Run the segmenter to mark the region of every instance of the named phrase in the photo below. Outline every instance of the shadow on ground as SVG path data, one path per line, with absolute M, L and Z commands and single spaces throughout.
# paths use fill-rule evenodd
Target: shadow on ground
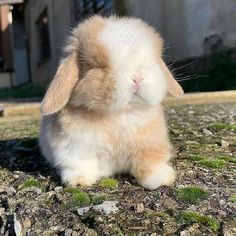
M 57 183 L 60 179 L 56 176 L 55 171 L 49 165 L 43 157 L 40 151 L 37 138 L 21 138 L 23 139 L 0 140 L 0 167 L 8 169 L 10 171 L 17 171 L 24 172 L 31 175 L 35 176 L 52 177 Z

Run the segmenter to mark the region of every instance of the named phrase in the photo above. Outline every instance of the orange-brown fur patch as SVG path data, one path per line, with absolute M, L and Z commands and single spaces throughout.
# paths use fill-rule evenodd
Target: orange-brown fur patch
M 175 97 L 182 96 L 184 94 L 183 90 L 176 80 L 175 80 L 173 76 L 166 65 L 161 58 L 157 61 L 159 61 L 159 64 L 164 72 L 167 79 L 167 91 L 170 95 Z
M 114 83 L 111 78 L 113 75 L 112 69 L 108 53 L 105 47 L 99 42 L 98 37 L 99 33 L 106 27 L 106 22 L 104 18 L 97 16 L 88 20 L 81 24 L 75 32 L 73 37 L 78 37 L 79 44 L 78 47 L 78 57 L 80 70 L 80 74 L 81 80 L 79 80 L 74 89 L 70 102 L 74 106 L 80 105 L 85 106 L 89 110 L 94 110 L 101 111 L 108 110 L 109 106 L 112 101 L 115 89 Z
M 51 114 L 57 112 L 63 107 L 66 105 L 69 100 L 72 91 L 78 79 L 78 76 L 79 72 L 78 67 L 76 63 L 76 55 L 77 54 L 73 53 L 72 54 L 67 57 L 67 58 L 63 60 L 57 71 L 55 76 L 49 87 L 42 103 L 42 113 L 45 115 Z

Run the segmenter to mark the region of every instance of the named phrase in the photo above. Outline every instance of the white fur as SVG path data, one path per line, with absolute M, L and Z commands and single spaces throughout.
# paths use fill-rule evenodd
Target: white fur
M 133 141 L 133 133 L 139 128 L 143 126 L 158 115 L 158 108 L 150 108 L 145 110 L 139 110 L 117 115 L 117 122 L 107 124 L 109 129 L 111 129 L 114 135 L 123 141 L 119 146 L 113 147 L 110 144 L 110 137 L 105 134 L 103 130 L 91 128 L 89 126 L 65 131 L 64 129 L 63 141 L 57 143 L 57 145 L 52 145 L 56 142 L 51 129 L 53 120 L 46 117 L 43 118 L 39 140 L 44 155 L 51 164 L 58 169 L 62 178 L 63 182 L 75 185 L 80 183 L 80 179 L 82 178 L 86 180 L 87 185 L 90 185 L 94 183 L 102 177 L 107 177 L 119 173 L 126 173 L 130 171 L 131 162 L 124 150 L 128 150 L 125 145 L 130 145 Z
M 175 172 L 173 168 L 174 167 L 172 167 L 166 163 L 162 163 L 155 167 L 155 171 L 146 179 L 142 182 L 140 184 L 144 187 L 150 190 L 156 189 L 157 188 L 162 185 L 171 185 L 173 182 L 175 178 Z
M 133 20 L 125 19 L 117 19 L 115 20 L 111 18 L 105 28 L 101 33 L 98 38 L 107 49 L 109 53 L 109 57 L 113 66 L 114 74 L 113 80 L 114 78 L 116 85 L 116 96 L 113 105 L 114 110 L 121 108 L 130 103 L 140 103 L 146 106 L 155 106 L 163 100 L 166 92 L 166 79 L 163 72 L 157 62 L 155 48 L 153 40 L 149 37 L 145 31 L 141 29 Z M 143 78 L 140 90 L 137 95 L 132 92 L 132 85 L 133 83 L 132 78 L 136 74 Z

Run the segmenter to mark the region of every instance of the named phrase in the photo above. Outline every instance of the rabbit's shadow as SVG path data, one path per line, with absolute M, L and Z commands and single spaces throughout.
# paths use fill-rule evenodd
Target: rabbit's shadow
M 56 174 L 55 170 L 53 170 L 43 157 L 40 151 L 37 138 L 26 138 L 22 139 L 0 140 L 0 167 L 8 169 L 10 171 L 19 171 L 35 176 L 42 176 L 47 178 L 49 177 L 53 179 L 54 181 L 59 182 L 59 178 Z

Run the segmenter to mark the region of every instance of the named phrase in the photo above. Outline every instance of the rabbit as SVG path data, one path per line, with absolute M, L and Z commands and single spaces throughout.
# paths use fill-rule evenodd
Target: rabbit
M 175 179 L 175 171 L 169 162 L 172 155 L 172 147 L 168 138 L 168 131 L 162 105 L 163 100 L 167 94 L 176 97 L 183 95 L 183 90 L 173 77 L 162 58 L 163 41 L 160 35 L 150 26 L 142 20 L 134 18 L 112 16 L 108 17 L 92 16 L 81 23 L 72 31 L 68 44 L 65 48 L 66 57 L 61 61 L 54 78 L 50 84 L 43 100 L 41 108 L 42 118 L 39 139 L 40 148 L 47 161 L 56 169 L 64 184 L 70 186 L 91 186 L 100 179 L 113 176 L 119 173 L 126 173 L 136 178 L 137 182 L 146 189 L 152 190 L 164 185 L 171 185 Z

